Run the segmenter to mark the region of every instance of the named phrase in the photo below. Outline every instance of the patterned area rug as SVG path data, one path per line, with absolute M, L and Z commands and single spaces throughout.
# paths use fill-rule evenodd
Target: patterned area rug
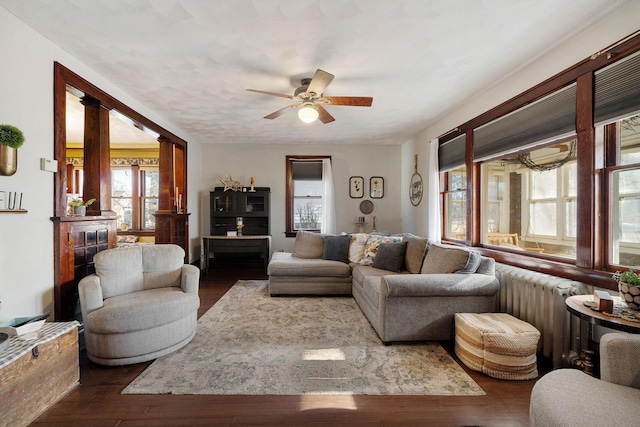
M 483 391 L 438 343 L 427 343 L 384 346 L 352 297 L 269 297 L 266 281 L 238 281 L 198 322 L 197 334 L 192 342 L 177 352 L 154 361 L 142 374 L 123 390 L 122 394 L 294 395 L 313 394 L 325 395 L 485 395 Z

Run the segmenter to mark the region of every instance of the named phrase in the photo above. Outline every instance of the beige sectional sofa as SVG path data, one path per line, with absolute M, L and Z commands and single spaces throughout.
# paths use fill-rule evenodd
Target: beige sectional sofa
M 460 312 L 482 313 L 496 311 L 499 283 L 495 276 L 495 261 L 464 248 L 445 245 L 429 244 L 426 238 L 409 235 L 387 237 L 361 234 L 339 237 L 299 232 L 292 253 L 274 252 L 268 268 L 270 295 L 352 295 L 365 315 L 384 343 L 421 340 L 449 340 L 454 338 L 454 314 Z M 335 251 L 339 239 L 341 247 L 348 240 L 347 254 L 345 259 L 344 247 Z

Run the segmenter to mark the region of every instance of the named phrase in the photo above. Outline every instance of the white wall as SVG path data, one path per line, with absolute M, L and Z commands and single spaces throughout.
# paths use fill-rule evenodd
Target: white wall
M 525 67 L 467 102 L 457 110 L 444 114 L 439 120 L 412 140 L 405 143 L 402 150 L 402 177 L 406 181 L 413 171 L 413 153 L 419 153 L 419 171 L 425 180 L 425 190 L 428 159 L 428 142 L 483 113 L 583 60 L 639 30 L 640 1 L 630 0 L 587 29 L 566 40 Z M 405 231 L 426 235 L 428 219 L 426 208 L 420 209 L 413 207 L 407 197 L 402 198 L 402 215 L 405 220 L 403 224 Z M 424 194 L 420 208 L 428 198 L 428 194 Z
M 199 186 L 200 212 L 200 235 L 209 235 L 209 193 L 215 186 L 221 186 L 220 180 L 230 175 L 244 185 L 248 185 L 250 176 L 256 176 L 257 187 L 271 187 L 271 221 L 272 249 L 292 251 L 294 239 L 285 237 L 285 175 L 286 155 L 331 155 L 335 185 L 337 220 L 337 232 L 356 232 L 356 218 L 363 215 L 359 210 L 360 202 L 368 199 L 369 178 L 373 176 L 382 176 L 385 180 L 385 193 L 383 199 L 370 199 L 374 204 L 374 212 L 366 217 L 376 216 L 377 231 L 402 232 L 402 223 L 399 206 L 401 202 L 400 146 L 306 145 L 289 145 L 265 146 L 245 144 L 202 144 L 202 179 Z M 349 176 L 363 176 L 365 180 L 365 196 L 361 199 L 350 199 L 348 191 Z
M 0 47 L 3 56 L 0 74 L 0 123 L 13 125 L 22 130 L 25 136 L 25 142 L 18 152 L 18 168 L 16 174 L 10 177 L 0 176 L 0 191 L 15 191 L 23 193 L 23 207 L 29 211 L 25 214 L 0 214 L 0 323 L 15 317 L 37 314 L 53 309 L 53 224 L 50 218 L 53 214 L 53 173 L 39 170 L 39 158 L 53 158 L 53 62 L 57 61 L 145 116 L 189 142 L 186 134 L 130 97 L 89 68 L 57 47 L 0 7 Z M 200 172 L 197 144 L 189 144 L 189 182 L 198 181 Z M 196 207 L 197 196 L 194 190 L 189 209 L 196 211 L 192 216 L 192 221 L 198 222 Z

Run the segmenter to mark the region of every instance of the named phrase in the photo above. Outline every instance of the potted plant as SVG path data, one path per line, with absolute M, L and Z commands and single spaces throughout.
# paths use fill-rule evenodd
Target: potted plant
M 632 270 L 622 272 L 618 271 L 613 274 L 612 278 L 618 282 L 620 296 L 629 307 L 634 310 L 640 310 L 640 275 Z
M 5 124 L 1 124 L 0 127 L 0 175 L 11 176 L 17 171 L 17 149 L 23 145 L 24 141 L 24 135 L 19 129 L 13 126 Z
M 85 216 L 86 214 L 86 207 L 92 204 L 92 203 L 97 199 L 93 198 L 86 201 L 84 201 L 81 199 L 72 199 L 69 203 L 69 207 L 70 205 L 73 209 L 73 215 L 80 216 Z

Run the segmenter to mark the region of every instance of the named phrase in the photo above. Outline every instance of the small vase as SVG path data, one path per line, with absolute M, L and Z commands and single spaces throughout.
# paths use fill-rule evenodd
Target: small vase
M 0 175 L 9 176 L 14 175 L 17 170 L 17 149 L 8 146 L 4 144 L 0 143 Z
M 619 282 L 619 293 L 621 298 L 626 305 L 633 310 L 640 310 L 640 286 L 630 286 L 623 282 Z
M 86 207 L 84 206 L 80 206 L 82 207 L 73 207 L 73 211 L 75 216 L 86 216 Z

